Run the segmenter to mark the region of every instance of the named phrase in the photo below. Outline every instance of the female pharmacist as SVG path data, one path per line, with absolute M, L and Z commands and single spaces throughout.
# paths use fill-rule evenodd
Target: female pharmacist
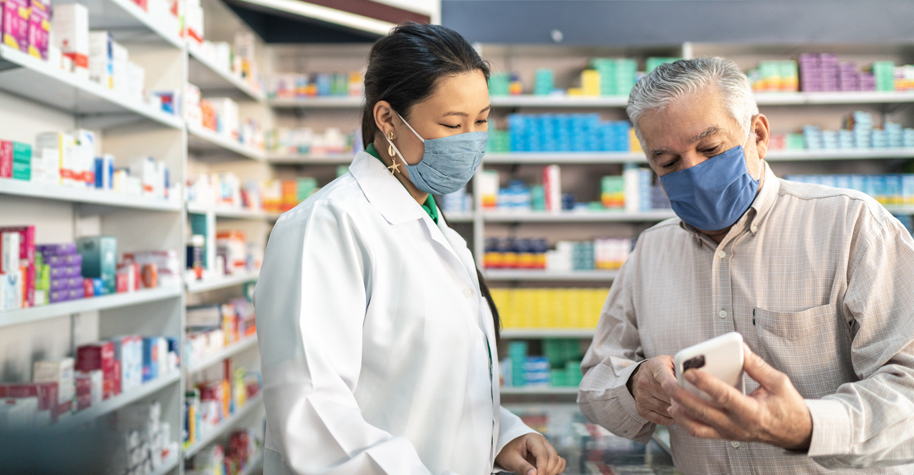
M 437 474 L 484 475 L 501 468 L 527 475 L 554 475 L 564 471 L 565 462 L 548 442 L 499 405 L 496 342 L 498 315 L 464 240 L 440 216 L 432 194 L 447 194 L 465 186 L 479 165 L 486 146 L 489 103 L 487 84 L 488 66 L 459 34 L 442 26 L 408 24 L 399 26 L 372 47 L 366 74 L 362 130 L 367 151 L 357 153 L 348 173 L 279 218 L 270 238 L 255 295 L 267 417 L 265 472 L 269 474 Z

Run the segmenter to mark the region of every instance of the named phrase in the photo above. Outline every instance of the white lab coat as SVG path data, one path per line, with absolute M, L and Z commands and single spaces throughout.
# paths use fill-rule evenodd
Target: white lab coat
M 255 294 L 256 320 L 261 356 L 267 424 L 265 464 L 266 474 L 441 474 L 480 475 L 492 473 L 494 457 L 509 440 L 533 431 L 499 404 L 498 363 L 492 316 L 480 292 L 473 259 L 465 241 L 442 221 L 437 226 L 379 160 L 362 151 L 355 158 L 348 172 L 278 219 L 270 237 Z

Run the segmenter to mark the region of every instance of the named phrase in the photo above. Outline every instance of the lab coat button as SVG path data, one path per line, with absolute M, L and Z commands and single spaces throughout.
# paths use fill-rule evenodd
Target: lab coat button
M 468 298 L 472 298 L 474 295 L 475 294 L 473 290 L 469 288 L 465 288 L 463 292 L 465 297 Z

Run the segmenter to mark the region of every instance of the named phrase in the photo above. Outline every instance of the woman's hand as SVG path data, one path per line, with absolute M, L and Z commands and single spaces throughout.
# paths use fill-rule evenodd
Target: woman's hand
M 555 449 L 542 435 L 535 433 L 529 433 L 514 439 L 504 446 L 500 453 L 496 456 L 495 461 L 500 467 L 506 470 L 516 472 L 522 475 L 557 475 L 563 473 L 566 466 L 566 461 L 558 455 Z

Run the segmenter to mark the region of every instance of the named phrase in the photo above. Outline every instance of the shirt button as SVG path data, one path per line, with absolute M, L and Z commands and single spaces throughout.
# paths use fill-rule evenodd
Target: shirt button
M 718 255 L 719 258 L 722 259 L 726 257 L 726 252 L 722 250 L 720 250 L 717 255 Z
M 467 298 L 471 298 L 474 296 L 474 292 L 473 290 L 469 288 L 465 288 L 463 292 L 464 296 Z
M 758 226 L 754 224 L 752 225 L 751 225 L 750 229 L 752 233 L 756 233 L 758 230 Z
M 720 310 L 718 314 L 721 319 L 726 318 L 728 314 L 726 310 Z
M 734 448 L 739 448 L 741 444 L 737 441 L 733 441 L 732 443 L 731 441 L 731 446 Z

